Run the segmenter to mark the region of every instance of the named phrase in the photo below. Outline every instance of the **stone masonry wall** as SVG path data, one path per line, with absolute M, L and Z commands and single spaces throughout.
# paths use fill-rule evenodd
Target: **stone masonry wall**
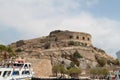
M 89 46 L 92 45 L 91 39 L 91 35 L 87 33 L 79 32 L 65 31 L 55 30 L 57 31 L 52 31 L 49 35 L 49 37 L 54 37 L 55 40 L 69 40 L 78 41 L 84 43 L 85 43 Z

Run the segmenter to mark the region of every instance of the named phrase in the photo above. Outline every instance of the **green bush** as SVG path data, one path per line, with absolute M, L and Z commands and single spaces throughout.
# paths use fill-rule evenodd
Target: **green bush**
M 79 61 L 80 58 L 83 58 L 77 50 L 70 56 L 71 61 L 77 66 L 79 66 L 80 62 Z
M 82 58 L 84 57 L 80 55 L 80 53 L 76 50 L 73 54 L 73 58 Z
M 95 75 L 99 75 L 97 76 L 104 75 L 108 75 L 109 74 L 109 70 L 105 68 L 93 68 L 90 70 L 90 74 Z
M 65 74 L 66 72 L 66 71 L 63 64 L 58 64 L 52 67 L 53 74 L 54 72 L 56 74 L 56 77 L 58 73 Z
M 74 41 L 70 41 L 69 40 L 68 45 L 75 45 Z
M 78 68 L 74 67 L 71 67 L 68 71 L 67 69 L 67 74 L 68 74 L 72 77 L 78 77 L 79 75 L 80 73 L 81 75 L 82 70 Z
M 116 59 L 112 61 L 114 65 L 119 65 L 119 63 L 118 59 Z
M 14 51 L 16 52 L 21 52 L 23 51 L 19 48 Z
M 15 57 L 16 55 L 16 54 L 13 49 L 12 47 L 8 46 L 7 46 L 0 44 L 0 48 L 1 58 L 2 60 L 12 58 L 10 57 Z
M 97 61 L 100 66 L 101 67 L 105 66 L 106 62 L 107 61 L 103 58 L 97 58 Z

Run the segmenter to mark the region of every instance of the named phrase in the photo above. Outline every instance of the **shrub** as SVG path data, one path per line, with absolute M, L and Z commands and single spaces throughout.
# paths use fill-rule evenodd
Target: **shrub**
M 74 45 L 75 44 L 74 41 L 70 41 L 69 40 L 68 45 Z
M 105 66 L 106 62 L 107 61 L 103 58 L 97 58 L 97 62 L 99 63 L 100 67 L 101 67 Z
M 66 71 L 63 64 L 56 64 L 58 65 L 53 66 L 52 70 L 54 74 L 55 72 L 56 75 L 57 76 L 57 73 L 65 74 L 66 72 Z
M 99 75 L 104 75 L 105 76 L 109 74 L 109 70 L 105 68 L 93 68 L 90 70 L 90 74 L 94 75 L 94 76 L 96 75 L 101 76 Z
M 82 70 L 78 68 L 74 67 L 72 67 L 66 72 L 72 77 L 78 77 L 79 75 L 80 73 L 81 75 Z
M 19 48 L 14 51 L 16 52 L 21 52 L 23 51 Z
M 119 63 L 118 59 L 116 59 L 112 61 L 114 63 L 112 64 L 119 65 Z
M 76 50 L 73 54 L 73 58 L 82 58 L 84 57 L 80 55 L 80 53 Z

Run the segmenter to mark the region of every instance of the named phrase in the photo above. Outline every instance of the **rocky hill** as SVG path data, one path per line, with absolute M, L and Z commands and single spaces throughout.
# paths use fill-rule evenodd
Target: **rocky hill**
M 77 66 L 83 69 L 86 69 L 98 66 L 100 66 L 98 59 L 104 59 L 106 62 L 107 63 L 103 66 L 109 66 L 112 64 L 114 64 L 114 58 L 108 55 L 104 50 L 96 48 L 92 43 L 92 37 L 90 34 L 81 32 L 77 32 L 67 31 L 56 30 L 51 32 L 50 33 L 48 36 L 32 39 L 30 40 L 20 40 L 16 42 L 11 44 L 11 45 L 19 56 L 23 57 L 28 61 L 32 63 L 34 71 L 35 71 L 35 76 L 41 77 L 45 77 L 53 75 L 52 74 L 52 66 L 56 64 L 63 63 L 64 63 L 66 67 L 70 65 L 70 64 L 73 60 L 73 57 L 72 57 L 75 53 L 79 53 L 81 57 L 82 58 L 77 59 L 77 60 L 79 64 Z

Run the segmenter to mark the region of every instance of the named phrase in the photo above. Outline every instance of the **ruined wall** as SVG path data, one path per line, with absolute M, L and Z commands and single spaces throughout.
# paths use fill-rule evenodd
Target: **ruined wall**
M 35 72 L 35 77 L 43 77 L 41 78 L 47 77 L 52 75 L 52 69 L 51 60 L 47 59 L 30 59 L 30 58 L 26 60 L 31 63 L 32 63 L 32 67 L 34 72 Z
M 66 41 L 71 41 L 69 40 L 73 41 L 76 41 L 84 43 L 88 44 L 86 45 L 88 46 L 92 45 L 91 36 L 90 34 L 81 32 L 78 32 L 66 31 L 54 30 L 56 31 L 52 31 L 49 35 L 49 36 L 54 38 L 51 38 L 55 40 L 56 42 L 56 40 L 59 41 L 59 40 Z

